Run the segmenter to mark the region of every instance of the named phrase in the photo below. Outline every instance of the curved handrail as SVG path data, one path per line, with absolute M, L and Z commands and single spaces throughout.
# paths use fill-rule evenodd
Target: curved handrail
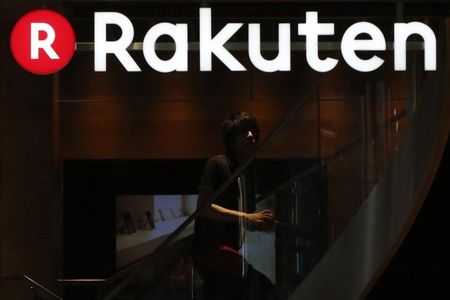
M 25 274 L 23 275 L 0 275 L 0 280 L 6 281 L 7 280 L 23 280 L 27 282 L 31 285 L 31 288 L 36 290 L 36 291 L 40 296 L 45 298 L 47 300 L 63 300 L 63 298 L 59 296 L 33 279 L 29 276 Z
M 28 276 L 27 275 L 23 275 L 24 279 L 26 279 L 32 286 L 34 288 L 38 290 L 38 292 L 43 293 L 43 296 L 47 298 L 49 300 L 53 299 L 54 300 L 63 300 L 63 298 L 57 295 L 34 280 Z

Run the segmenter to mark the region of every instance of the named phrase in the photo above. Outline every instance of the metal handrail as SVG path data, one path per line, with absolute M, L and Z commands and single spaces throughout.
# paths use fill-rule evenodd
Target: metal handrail
M 65 285 L 69 285 L 88 286 L 103 285 L 107 283 L 107 280 L 102 278 L 62 278 L 57 280 L 60 283 Z
M 0 275 L 0 280 L 23 280 L 31 284 L 31 289 L 35 289 L 39 292 L 48 300 L 63 300 L 63 298 L 59 296 L 44 286 L 33 279 L 29 276 L 25 274 L 23 275 Z
M 32 287 L 37 289 L 38 291 L 43 292 L 47 299 L 59 300 L 63 300 L 63 298 L 57 295 L 45 287 L 26 275 L 22 276 L 30 283 L 32 284 Z

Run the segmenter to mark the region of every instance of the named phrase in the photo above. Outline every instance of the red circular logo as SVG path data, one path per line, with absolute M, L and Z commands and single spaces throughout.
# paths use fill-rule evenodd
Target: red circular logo
M 39 9 L 28 13 L 18 20 L 12 31 L 10 43 L 12 54 L 19 65 L 31 73 L 44 75 L 54 73 L 62 69 L 71 59 L 75 50 L 75 35 L 72 27 L 68 21 L 60 14 L 50 10 L 44 9 Z

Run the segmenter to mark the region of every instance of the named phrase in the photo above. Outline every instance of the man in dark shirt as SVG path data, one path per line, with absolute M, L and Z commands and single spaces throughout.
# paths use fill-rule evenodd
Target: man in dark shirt
M 255 212 L 253 177 L 250 170 L 246 170 L 236 179 L 229 186 L 211 205 L 205 207 L 205 203 L 209 200 L 217 189 L 224 183 L 240 164 L 244 162 L 254 154 L 259 138 L 259 128 L 256 118 L 245 112 L 239 112 L 230 116 L 222 125 L 222 134 L 226 150 L 226 154 L 213 157 L 207 163 L 199 184 L 198 207 L 204 207 L 195 224 L 195 233 L 193 255 L 196 266 L 203 278 L 205 283 L 203 293 L 204 299 L 249 299 L 256 298 L 256 293 L 250 289 L 250 280 L 258 279 L 262 285 L 267 285 L 268 279 L 248 265 L 239 252 L 242 241 L 242 231 L 244 227 L 251 230 L 269 231 L 273 229 L 275 222 L 273 212 L 269 210 Z M 262 287 L 257 287 L 262 291 Z

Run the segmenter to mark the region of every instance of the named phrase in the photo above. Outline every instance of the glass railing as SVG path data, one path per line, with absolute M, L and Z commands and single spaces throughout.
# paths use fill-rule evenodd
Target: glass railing
M 102 299 L 203 299 L 222 293 L 222 298 L 237 299 L 286 299 L 299 297 L 303 299 L 358 298 L 363 294 L 402 231 L 411 208 L 420 206 L 419 188 L 426 185 L 426 166 L 435 155 L 433 150 L 443 138 L 437 134 L 441 131 L 445 104 L 441 93 L 444 88 L 442 81 L 447 75 L 447 61 L 438 62 L 440 69 L 433 73 L 423 72 L 423 49 L 415 42 L 408 53 L 408 70 L 404 72 L 393 72 L 393 50 L 376 54 L 385 60 L 383 67 L 372 73 L 357 73 L 342 62 L 332 71 L 323 75 L 312 72 L 283 74 L 272 82 L 265 74 L 255 72 L 254 98 L 279 98 L 278 111 L 265 111 L 261 143 L 255 155 L 238 165 L 229 177 L 216 189 L 207 202 L 158 239 L 158 244 L 131 264 L 126 264 L 112 277 L 99 281 L 86 279 L 66 281 L 71 287 L 66 290 L 67 299 L 80 297 L 72 293 L 76 285 L 99 288 L 95 298 Z M 229 226 L 233 241 L 237 242 L 238 247 L 221 247 L 199 255 L 195 251 L 200 223 L 205 221 L 200 212 L 229 193 L 231 189 L 236 189 L 238 210 L 247 213 L 269 210 L 275 214 L 275 226 L 269 230 L 256 230 L 242 219 Z M 263 83 L 279 84 L 285 80 L 289 85 L 289 91 L 279 95 L 273 93 L 272 87 Z M 324 53 L 331 57 L 339 57 L 339 44 L 331 42 Z M 446 35 L 446 24 L 437 24 L 436 20 L 427 20 L 439 34 Z M 384 18 L 371 20 L 389 28 L 394 19 Z M 437 57 L 445 57 L 446 46 L 441 44 Z M 216 223 L 211 223 L 209 238 L 214 239 L 215 230 Z M 322 278 L 329 278 L 326 290 L 319 284 Z M 237 110 L 247 110 L 248 106 L 236 104 Z M 348 264 L 344 266 L 338 263 L 341 255 Z M 352 23 L 355 19 L 347 19 L 340 24 Z M 164 218 L 161 212 L 162 222 L 155 224 L 163 227 Z M 151 233 L 153 225 L 143 229 Z M 131 229 L 124 234 L 136 233 Z M 255 115 L 259 108 L 254 104 Z M 331 275 L 337 281 L 331 282 Z
M 386 175 L 386 169 L 392 172 L 399 172 L 394 162 L 403 151 L 414 151 L 411 144 L 405 144 L 419 124 L 415 123 L 425 102 L 442 101 L 438 98 L 424 98 L 430 85 L 434 85 L 439 78 L 421 73 L 420 54 L 414 52 L 410 72 L 395 74 L 385 73 L 363 76 L 352 83 L 361 89 L 349 99 L 320 99 L 316 96 L 328 80 L 352 81 L 342 69 L 326 75 L 325 79 L 312 86 L 310 91 L 290 109 L 290 113 L 263 141 L 257 155 L 239 166 L 229 178 L 214 194 L 210 200 L 218 199 L 244 173 L 251 169 L 258 181 L 255 206 L 257 212 L 268 208 L 276 213 L 277 223 L 275 231 L 263 232 L 247 230 L 244 224 L 240 224 L 239 238 L 241 247 L 234 256 L 241 260 L 240 273 L 247 299 L 261 299 L 261 292 L 271 299 L 287 299 L 346 230 L 368 197 L 372 197 L 377 187 Z M 179 227 L 149 256 L 111 278 L 109 282 L 116 282 L 104 299 L 202 299 L 209 283 L 208 272 L 199 270 L 190 253 L 192 238 L 189 234 L 181 240 L 176 240 L 199 215 L 198 209 Z M 325 114 L 337 114 L 339 110 L 354 111 L 353 119 L 344 124 L 342 128 L 333 128 L 333 122 L 341 116 L 327 120 Z M 387 79 L 402 83 L 400 92 L 392 90 Z M 303 115 L 310 107 L 317 114 L 313 117 Z M 226 265 L 211 263 L 212 267 L 228 270 Z M 305 119 L 309 122 L 305 128 L 298 125 Z M 402 182 L 397 180 L 391 190 Z M 280 144 L 290 146 L 280 150 Z M 306 148 L 303 136 L 308 139 Z M 397 207 L 394 201 L 391 208 Z M 399 202 L 403 199 L 391 199 Z M 429 95 L 436 94 L 431 90 Z
M 250 261 L 261 262 L 267 258 L 263 249 L 252 247 L 255 239 L 267 247 L 272 248 L 272 252 L 275 256 L 275 242 L 281 245 L 287 242 L 281 237 L 284 231 L 288 232 L 286 236 L 293 237 L 293 242 L 303 245 L 308 245 L 304 253 L 298 257 L 300 265 L 295 266 L 300 277 L 305 275 L 307 270 L 324 250 L 323 232 L 317 233 L 322 230 L 320 215 L 322 209 L 321 202 L 314 201 L 321 193 L 319 189 L 322 181 L 322 169 L 319 159 L 295 159 L 291 161 L 267 159 L 254 160 L 255 156 L 238 166 L 233 173 L 215 192 L 206 207 L 216 199 L 221 197 L 236 180 L 240 182 L 242 174 L 251 169 L 258 182 L 256 194 L 258 197 L 254 205 L 257 211 L 268 209 L 279 213 L 277 229 L 264 234 L 247 230 L 242 223 L 239 231 L 241 246 L 241 256 L 244 266 L 251 266 Z M 200 297 L 205 285 L 205 281 L 196 268 L 191 256 L 192 236 L 177 241 L 177 236 L 182 235 L 190 223 L 194 221 L 199 215 L 201 207 L 186 219 L 184 223 L 165 239 L 163 243 L 152 253 L 147 257 L 112 277 L 108 280 L 119 282 L 104 299 L 112 299 L 124 297 L 161 299 L 194 299 Z M 285 118 L 269 133 L 261 144 L 259 149 L 266 147 L 290 122 L 316 89 L 319 81 L 315 82 L 302 100 L 296 103 L 290 114 Z M 282 275 L 284 269 L 279 267 L 277 272 L 274 262 L 277 259 L 273 256 L 264 268 L 273 275 L 277 273 Z M 297 207 L 297 216 L 293 216 L 290 210 L 286 210 L 288 200 L 291 206 Z M 290 199 L 285 199 L 285 194 L 290 192 L 294 188 L 296 195 Z M 300 226 L 304 234 L 299 238 L 297 230 Z M 261 251 L 260 258 L 256 257 L 254 250 Z M 299 282 L 290 283 L 291 290 Z M 243 270 L 242 277 L 250 276 Z M 278 256 L 283 257 L 280 249 Z M 298 207 L 301 199 L 302 207 Z M 304 168 L 309 169 L 301 173 Z M 316 224 L 321 227 L 315 229 Z M 274 235 L 278 236 L 277 242 Z M 305 214 L 309 216 L 304 219 Z M 265 276 L 268 283 L 269 278 Z
M 221 194 L 250 167 L 257 180 L 255 211 L 267 209 L 274 211 L 277 219 L 276 229 L 269 232 L 249 231 L 242 226 L 240 232 L 241 246 L 239 252 L 242 263 L 248 269 L 241 271 L 250 297 L 262 298 L 258 293 L 263 291 L 273 299 L 287 299 L 295 289 L 310 272 L 346 226 L 376 182 L 368 173 L 373 159 L 370 155 L 384 155 L 383 163 L 388 164 L 401 140 L 400 126 L 405 126 L 406 113 L 403 102 L 398 107 L 390 104 L 391 99 L 386 99 L 375 90 L 375 100 L 362 97 L 358 99 L 361 119 L 371 128 L 348 137 L 344 144 L 333 149 L 321 140 L 340 133 L 333 133 L 331 128 L 319 128 L 318 116 L 305 127 L 309 130 L 314 130 L 312 134 L 305 131 L 304 136 L 313 137 L 313 145 L 306 150 L 302 140 L 294 137 L 303 135 L 295 121 L 304 119 L 304 110 L 320 111 L 320 101 L 311 95 L 318 93 L 319 83 L 312 86 L 311 91 L 290 110 L 290 114 L 263 141 L 256 157 L 241 165 L 218 190 L 212 199 L 220 198 Z M 122 272 L 129 272 L 104 299 L 127 297 L 134 299 L 201 299 L 208 283 L 196 267 L 190 254 L 190 237 L 185 241 L 174 241 L 198 215 L 197 210 L 151 254 L 136 265 Z M 290 150 L 277 148 L 278 139 L 291 139 Z M 335 215 L 339 209 L 330 207 L 344 201 L 348 201 L 340 210 L 340 215 Z M 386 166 L 378 164 L 375 174 L 380 175 Z M 374 144 L 386 143 L 384 147 L 373 150 Z M 349 180 L 353 176 L 353 182 L 344 184 L 335 181 Z M 355 100 L 351 99 L 343 105 L 355 105 Z M 278 152 L 280 159 L 267 159 Z M 386 106 L 382 112 L 375 110 L 382 104 Z M 310 150 L 309 155 L 292 155 Z M 344 165 L 350 159 L 355 165 Z M 342 190 L 336 193 L 332 188 Z M 365 88 L 370 89 L 370 81 Z M 335 172 L 342 172 L 339 177 Z
M 365 296 L 392 256 L 406 234 L 418 211 L 430 185 L 444 148 L 448 131 L 448 122 L 445 115 L 449 111 L 448 102 L 448 88 L 445 83 L 449 70 L 449 63 L 444 53 L 448 52 L 448 42 L 442 42 L 437 49 L 439 67 L 436 72 L 423 72 L 422 51 L 412 51 L 408 53 L 411 69 L 403 74 L 404 100 L 394 101 L 391 93 L 382 84 L 366 85 L 369 102 L 365 102 L 365 108 L 372 107 L 365 115 L 361 139 L 361 143 L 330 156 L 327 160 L 328 193 L 336 194 L 340 202 L 334 202 L 328 197 L 328 211 L 334 214 L 328 216 L 330 248 L 321 260 L 289 299 L 361 299 Z M 440 22 L 438 40 L 448 41 L 448 24 Z M 391 113 L 383 117 L 383 111 Z

